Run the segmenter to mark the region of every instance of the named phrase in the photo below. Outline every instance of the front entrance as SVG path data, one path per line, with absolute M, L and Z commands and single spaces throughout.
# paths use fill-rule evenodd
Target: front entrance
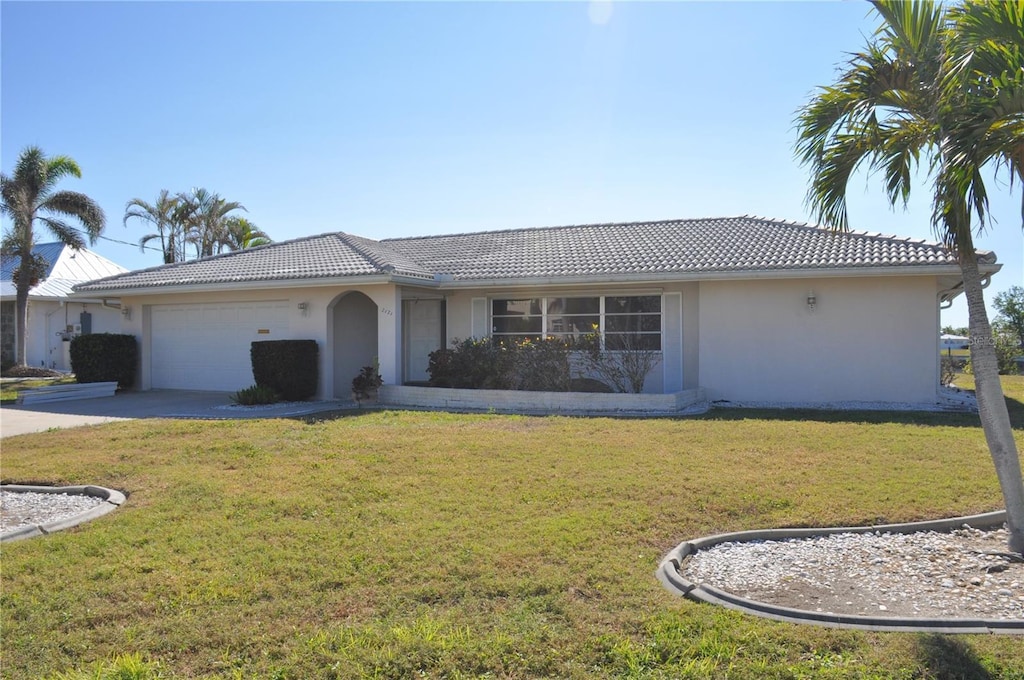
M 334 399 L 348 399 L 352 391 L 352 381 L 364 366 L 372 365 L 378 354 L 378 309 L 376 304 L 362 292 L 349 292 L 336 301 L 333 307 L 333 354 L 334 374 L 333 379 Z
M 403 305 L 403 341 L 404 383 L 426 382 L 429 378 L 428 367 L 430 354 L 444 346 L 444 304 L 442 300 L 404 300 Z

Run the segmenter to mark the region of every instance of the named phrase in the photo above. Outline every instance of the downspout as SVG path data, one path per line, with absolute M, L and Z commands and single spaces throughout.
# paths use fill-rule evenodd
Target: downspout
M 121 303 L 119 299 L 115 302 L 111 302 L 106 299 L 102 299 L 101 303 L 104 308 L 112 309 L 116 309 L 121 310 Z

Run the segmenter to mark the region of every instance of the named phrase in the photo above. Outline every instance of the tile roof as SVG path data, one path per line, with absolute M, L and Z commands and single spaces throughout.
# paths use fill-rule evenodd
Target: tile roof
M 391 252 L 379 242 L 339 232 L 301 238 L 213 256 L 197 260 L 171 264 L 135 271 L 77 287 L 78 292 L 134 288 L 226 283 L 369 276 L 395 274 L 432 280 L 434 275 L 401 254 Z
M 757 217 L 733 217 L 540 228 L 392 239 L 377 241 L 340 232 L 303 238 L 199 260 L 132 272 L 77 287 L 78 292 L 198 284 L 389 275 L 443 282 L 493 282 L 532 279 L 583 279 L 626 276 L 635 278 L 698 277 L 702 274 L 776 272 L 824 269 L 868 270 L 873 268 L 955 266 L 954 256 L 938 243 L 859 232 L 837 232 L 819 227 Z M 983 262 L 995 263 L 994 255 L 983 254 Z

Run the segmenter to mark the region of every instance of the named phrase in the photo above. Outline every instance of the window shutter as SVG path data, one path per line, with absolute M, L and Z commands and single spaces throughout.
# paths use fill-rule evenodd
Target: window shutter
M 487 298 L 472 298 L 472 336 L 476 338 L 482 338 L 490 335 L 488 325 L 487 302 Z

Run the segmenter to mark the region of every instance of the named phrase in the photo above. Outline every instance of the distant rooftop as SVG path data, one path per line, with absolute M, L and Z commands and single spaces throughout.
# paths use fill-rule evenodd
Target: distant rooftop
M 758 217 L 733 217 L 584 225 L 375 240 L 339 232 L 307 237 L 192 261 L 140 270 L 77 286 L 77 292 L 115 291 L 141 288 L 305 279 L 338 279 L 377 276 L 435 285 L 510 282 L 518 280 L 562 279 L 568 281 L 628 277 L 633 280 L 699 277 L 706 274 L 774 272 L 956 266 L 955 257 L 939 243 L 861 232 L 839 232 L 820 227 Z M 994 254 L 981 252 L 984 263 L 995 264 Z
M 30 298 L 41 299 L 52 299 L 68 297 L 74 285 L 127 272 L 125 268 L 87 249 L 75 250 L 60 242 L 36 244 L 33 248 L 33 254 L 42 258 L 47 264 L 45 276 L 29 293 Z M 13 274 L 20 264 L 20 259 L 15 257 L 0 257 L 0 298 L 15 298 L 16 288 L 13 282 Z

